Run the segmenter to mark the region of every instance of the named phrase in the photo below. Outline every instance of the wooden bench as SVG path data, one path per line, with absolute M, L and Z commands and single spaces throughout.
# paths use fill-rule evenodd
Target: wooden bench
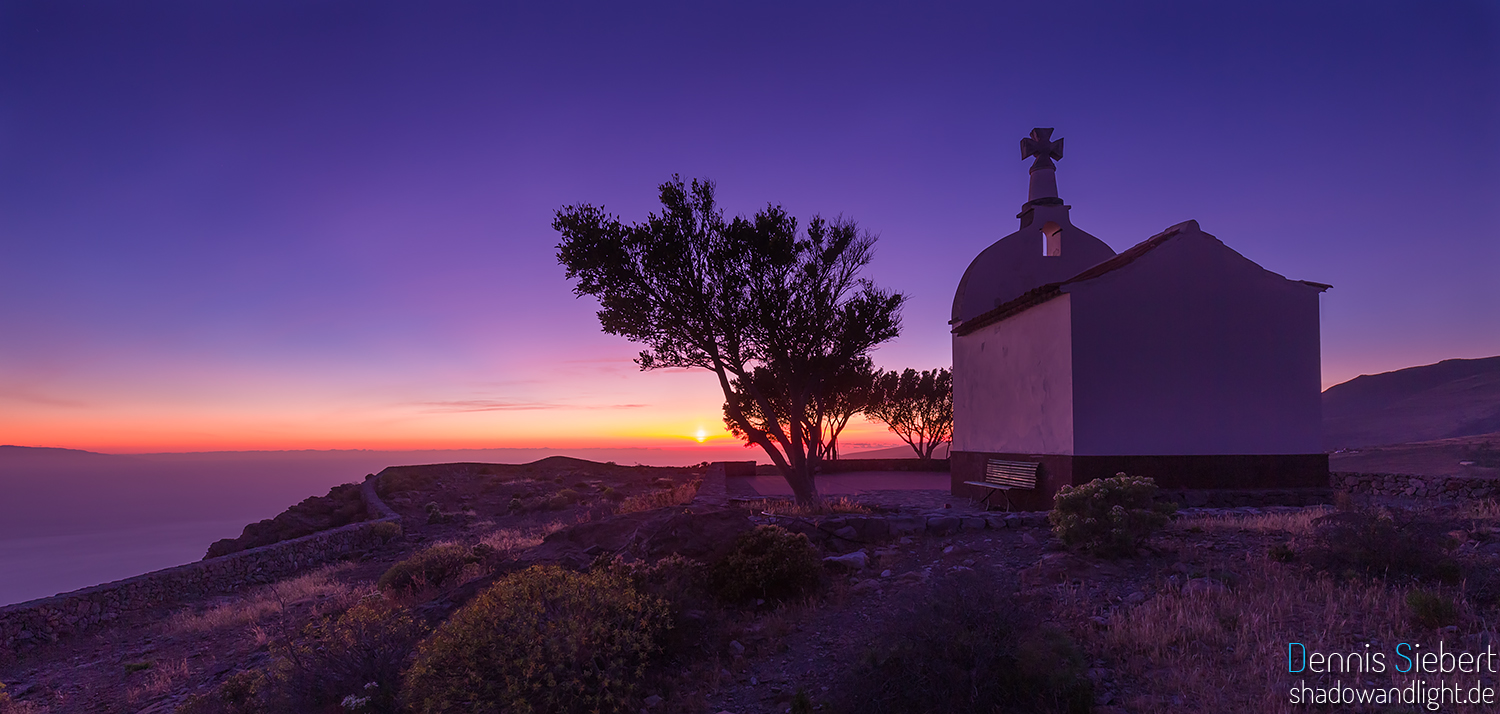
M 987 511 L 990 506 L 988 502 L 996 491 L 1006 492 L 1006 511 L 1010 509 L 1008 491 L 1012 489 L 1031 489 L 1036 488 L 1039 463 L 989 459 L 987 463 L 984 481 L 967 481 L 963 484 L 990 489 L 981 501 Z

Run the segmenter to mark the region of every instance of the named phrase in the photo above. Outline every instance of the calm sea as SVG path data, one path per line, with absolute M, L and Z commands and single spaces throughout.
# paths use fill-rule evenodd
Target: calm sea
M 357 481 L 390 465 L 463 462 L 524 463 L 557 454 L 625 464 L 681 465 L 726 458 L 749 459 L 755 456 L 738 447 L 694 449 L 510 449 L 400 452 L 356 451 L 228 452 L 177 454 L 111 455 L 69 450 L 0 446 L 0 605 L 23 602 L 201 559 L 212 541 L 239 535 L 245 524 L 272 517 L 306 497 L 324 495 L 334 485 Z

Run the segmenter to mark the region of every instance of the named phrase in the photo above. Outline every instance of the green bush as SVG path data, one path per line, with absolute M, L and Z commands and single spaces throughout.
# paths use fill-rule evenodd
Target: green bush
M 571 489 L 562 489 L 552 496 L 547 503 L 552 510 L 559 510 L 577 503 L 582 498 L 578 492 Z
M 421 714 L 462 711 L 552 714 L 633 712 L 639 709 L 640 683 L 659 647 L 658 640 L 671 625 L 665 602 L 638 591 L 630 579 L 614 568 L 599 568 L 583 575 L 552 566 L 537 566 L 501 579 L 456 613 L 422 644 L 406 679 L 407 700 L 412 710 Z
M 383 521 L 377 523 L 372 526 L 372 534 L 383 541 L 389 541 L 399 537 L 404 533 L 400 524 L 394 521 Z
M 838 682 L 833 693 L 837 711 L 879 714 L 953 714 L 975 712 L 1039 713 L 1080 713 L 1090 711 L 1094 699 L 1082 652 L 1061 630 L 1041 624 L 1043 620 L 1017 601 L 1012 587 L 997 591 L 993 582 L 972 571 L 961 571 L 908 594 L 889 620 L 878 627 L 871 645 L 849 673 Z
M 1419 625 L 1427 627 L 1441 627 L 1456 624 L 1458 620 L 1458 609 L 1453 600 L 1439 593 L 1425 590 L 1415 590 L 1407 594 L 1405 599 L 1412 616 L 1412 620 Z
M 731 552 L 711 567 L 710 580 L 717 597 L 734 604 L 756 598 L 775 602 L 803 596 L 814 591 L 821 582 L 822 563 L 818 553 L 804 534 L 790 532 L 778 526 L 762 525 L 740 536 Z
M 1096 554 L 1113 557 L 1133 554 L 1138 543 L 1152 532 L 1166 524 L 1176 504 L 1156 502 L 1157 488 L 1153 479 L 1119 473 L 1115 477 L 1095 480 L 1077 487 L 1065 485 L 1055 495 L 1054 508 L 1048 516 L 1054 532 L 1065 545 L 1080 547 Z
M 308 625 L 297 642 L 279 643 L 275 650 L 281 657 L 282 670 L 276 682 L 286 704 L 297 710 L 312 711 L 353 698 L 361 701 L 359 711 L 377 713 L 396 712 L 402 671 L 417 642 L 425 633 L 426 627 L 404 610 L 377 595 L 365 598 L 336 618 L 330 617 Z
M 405 591 L 427 586 L 440 587 L 458 574 L 464 566 L 481 560 L 467 547 L 453 542 L 428 547 L 397 563 L 387 570 L 378 580 L 377 587 L 384 591 Z
M 206 693 L 188 695 L 177 709 L 177 714 L 268 714 L 276 709 L 268 703 L 271 687 L 269 678 L 260 670 L 242 670 L 231 675 Z

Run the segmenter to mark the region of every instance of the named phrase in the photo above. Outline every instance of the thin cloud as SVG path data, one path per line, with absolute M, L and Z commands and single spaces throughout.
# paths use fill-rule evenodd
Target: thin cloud
M 425 402 L 417 404 L 425 408 L 423 413 L 457 413 L 503 411 L 519 411 L 565 409 L 633 409 L 649 407 L 649 404 L 580 405 L 537 402 L 521 402 L 498 400 L 477 399 Z
M 0 389 L 0 401 L 6 400 L 46 406 L 66 408 L 88 408 L 90 404 L 83 401 L 49 396 L 32 392 L 12 389 Z
M 498 400 L 462 400 L 427 402 L 420 403 L 426 413 L 453 413 L 474 412 L 542 410 L 563 408 L 567 405 L 536 402 L 517 402 Z

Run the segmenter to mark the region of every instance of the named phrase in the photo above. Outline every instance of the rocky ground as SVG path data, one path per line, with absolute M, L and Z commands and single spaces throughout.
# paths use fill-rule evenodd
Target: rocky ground
M 1068 635 L 1085 655 L 1095 712 L 1302 711 L 1285 702 L 1291 675 L 1281 670 L 1287 641 L 1315 642 L 1329 650 L 1415 641 L 1477 647 L 1488 642 L 1497 620 L 1494 598 L 1466 579 L 1448 583 L 1332 572 L 1313 559 L 1318 522 L 1330 507 L 1186 511 L 1132 557 L 1108 560 L 1068 551 L 1036 520 L 942 535 L 914 534 L 828 547 L 828 557 L 862 554 L 864 567 L 829 565 L 826 588 L 817 596 L 784 605 L 706 610 L 689 616 L 709 619 L 693 656 L 668 660 L 645 704 L 653 712 L 748 714 L 791 711 L 800 693 L 817 709 L 830 711 L 841 690 L 858 685 L 860 665 L 878 637 L 944 579 L 972 573 L 992 584 L 995 598 L 1009 598 Z M 406 521 L 404 536 L 360 558 L 256 590 L 165 607 L 112 628 L 24 653 L 0 653 L 0 677 L 16 711 L 170 713 L 190 694 L 206 691 L 240 670 L 267 666 L 276 638 L 294 637 L 303 625 L 371 591 L 378 576 L 419 548 L 438 542 L 489 543 L 504 549 L 507 565 L 472 571 L 454 587 L 426 593 L 412 607 L 437 620 L 502 572 L 539 560 L 581 561 L 606 551 L 709 554 L 747 523 L 770 520 L 759 507 L 677 509 L 609 516 L 625 499 L 666 493 L 702 477 L 695 470 L 616 466 L 551 458 L 528 466 L 451 465 L 394 471 L 382 479 L 380 494 Z M 1444 531 L 1443 556 L 1461 559 L 1468 573 L 1495 566 L 1500 547 L 1500 511 L 1487 504 L 1444 506 L 1417 504 L 1413 508 Z M 1409 595 L 1419 591 L 1447 599 L 1454 612 L 1430 618 L 1413 608 Z M 952 502 L 940 493 L 909 493 L 925 512 L 942 506 L 972 514 L 972 504 Z M 878 514 L 900 508 L 899 498 L 888 492 L 868 498 Z

